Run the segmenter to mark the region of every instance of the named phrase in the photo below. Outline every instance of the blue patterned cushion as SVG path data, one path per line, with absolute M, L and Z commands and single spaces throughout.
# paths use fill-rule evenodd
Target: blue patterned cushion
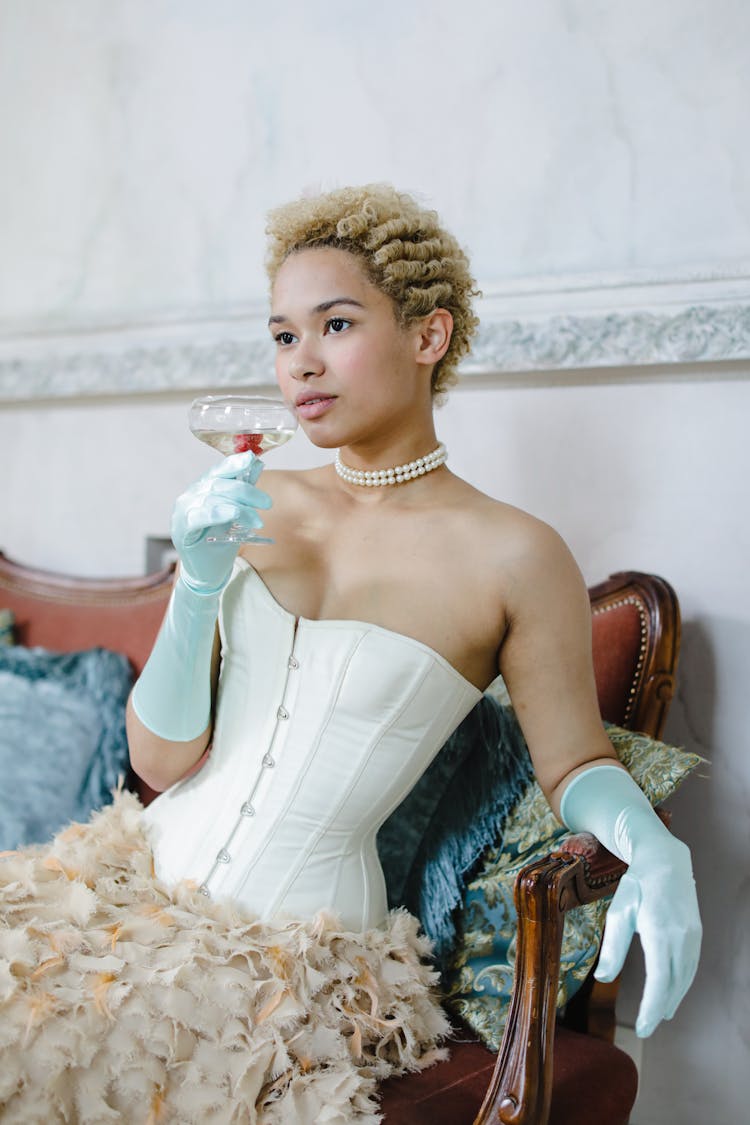
M 0 850 L 10 850 L 28 844 L 45 842 L 68 821 L 87 819 L 92 811 L 110 800 L 111 791 L 127 767 L 128 757 L 124 721 L 125 704 L 133 675 L 126 657 L 100 648 L 62 655 L 39 648 L 5 646 L 0 651 Z

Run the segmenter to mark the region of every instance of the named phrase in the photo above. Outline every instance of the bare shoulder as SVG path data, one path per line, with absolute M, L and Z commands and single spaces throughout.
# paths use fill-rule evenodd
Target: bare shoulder
M 474 541 L 482 544 L 482 551 L 490 566 L 502 576 L 507 608 L 512 617 L 514 609 L 521 609 L 528 599 L 542 605 L 548 598 L 557 599 L 584 588 L 583 578 L 570 550 L 561 535 L 545 521 L 515 506 L 488 496 L 467 483 L 456 478 L 467 517 L 474 526 Z
M 481 522 L 485 530 L 485 537 L 509 558 L 518 557 L 526 564 L 533 560 L 542 563 L 548 556 L 553 564 L 556 557 L 569 551 L 560 535 L 547 523 L 532 514 L 504 501 L 493 498 L 459 478 L 453 478 L 457 501 L 469 520 Z

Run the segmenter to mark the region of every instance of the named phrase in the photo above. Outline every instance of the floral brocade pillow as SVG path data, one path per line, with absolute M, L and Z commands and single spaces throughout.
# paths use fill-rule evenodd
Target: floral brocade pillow
M 492 1050 L 499 1051 L 512 989 L 516 950 L 516 913 L 513 899 L 516 876 L 522 867 L 550 853 L 569 832 L 556 818 L 537 783 L 533 781 L 511 810 L 505 823 L 502 847 L 487 849 L 478 872 L 466 888 L 459 923 L 459 937 L 449 969 L 444 978 L 445 1004 L 452 1013 L 469 1025 Z M 618 756 L 654 806 L 666 800 L 703 759 L 697 755 L 660 742 L 649 737 L 607 724 L 607 732 Z M 558 1007 L 564 1006 L 588 976 L 598 954 L 609 898 L 567 912 L 563 937 Z

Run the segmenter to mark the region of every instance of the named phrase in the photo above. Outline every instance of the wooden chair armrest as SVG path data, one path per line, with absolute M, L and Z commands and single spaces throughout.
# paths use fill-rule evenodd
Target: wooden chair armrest
M 549 1114 L 556 1010 L 564 919 L 567 910 L 612 894 L 627 868 L 625 864 L 610 853 L 590 834 L 567 837 L 558 850 L 522 869 L 516 881 L 515 902 L 518 916 L 517 953 L 514 984 L 504 1036 L 490 1086 L 474 1125 L 546 1125 Z
M 628 866 L 605 848 L 593 835 L 583 833 L 565 838 L 557 850 L 523 868 L 516 879 L 514 895 L 518 918 L 516 963 L 513 990 L 503 1038 L 491 1082 L 474 1125 L 547 1125 L 550 1108 L 554 1040 L 564 919 L 566 911 L 613 894 Z M 655 810 L 668 828 L 672 815 L 661 809 Z

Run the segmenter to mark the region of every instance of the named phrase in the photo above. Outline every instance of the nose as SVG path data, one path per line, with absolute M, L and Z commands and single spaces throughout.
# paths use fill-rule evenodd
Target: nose
M 303 381 L 311 376 L 320 376 L 324 370 L 324 361 L 315 347 L 303 339 L 298 342 L 290 359 L 288 370 L 291 377 L 298 380 Z

